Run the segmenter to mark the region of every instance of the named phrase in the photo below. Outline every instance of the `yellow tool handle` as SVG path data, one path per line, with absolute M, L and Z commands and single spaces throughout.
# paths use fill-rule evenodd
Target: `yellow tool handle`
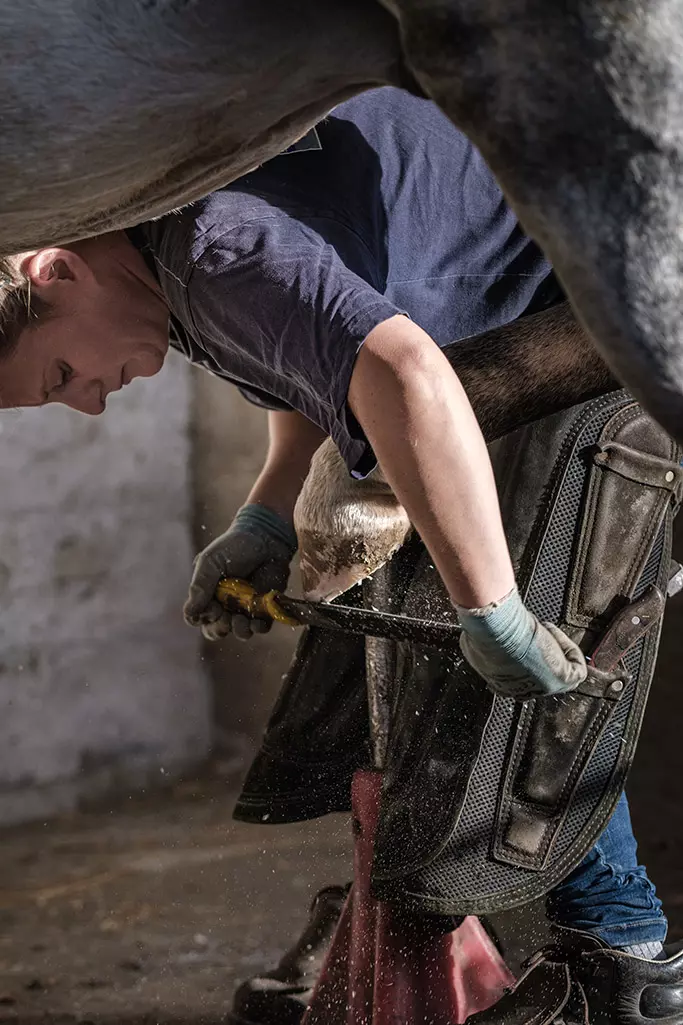
M 289 626 L 302 626 L 300 622 L 290 616 L 278 605 L 277 600 L 279 592 L 272 590 L 264 594 L 259 594 L 249 582 L 236 578 L 221 578 L 216 588 L 216 599 L 230 611 L 242 611 L 254 618 L 269 618 Z

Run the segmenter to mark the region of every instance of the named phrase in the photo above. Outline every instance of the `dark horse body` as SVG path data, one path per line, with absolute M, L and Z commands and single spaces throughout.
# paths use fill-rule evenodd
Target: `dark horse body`
M 683 4 L 670 0 L 384 0 L 208 0 L 25 0 L 0 6 L 0 252 L 10 253 L 43 243 L 66 241 L 133 223 L 185 203 L 229 181 L 281 150 L 342 99 L 380 84 L 403 85 L 432 97 L 481 149 L 523 223 L 548 253 L 595 345 L 617 375 L 674 435 L 683 438 L 683 338 L 680 318 L 683 258 Z

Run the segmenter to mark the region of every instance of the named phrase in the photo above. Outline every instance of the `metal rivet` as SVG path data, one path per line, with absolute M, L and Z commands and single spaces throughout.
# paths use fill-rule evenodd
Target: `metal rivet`
M 674 478 L 674 472 L 670 470 L 665 475 L 665 479 L 667 482 L 671 482 Z
M 640 617 L 638 616 L 633 616 L 631 620 L 632 624 L 635 625 L 639 625 L 641 621 Z
M 618 693 L 622 691 L 624 687 L 624 684 L 622 680 L 617 680 L 612 683 L 610 688 L 613 692 Z

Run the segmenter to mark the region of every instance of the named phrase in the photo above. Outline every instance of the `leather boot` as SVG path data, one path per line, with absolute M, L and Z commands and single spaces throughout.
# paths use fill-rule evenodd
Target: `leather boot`
M 610 947 L 593 935 L 553 925 L 551 943 L 537 952 L 525 965 L 523 972 L 515 987 L 488 1010 L 467 1019 L 467 1025 L 604 1025 L 683 1025 L 683 943 L 667 948 L 663 960 L 645 960 Z
M 308 921 L 302 933 L 275 968 L 243 982 L 235 993 L 232 1010 L 228 1017 L 229 1025 L 299 1025 L 311 997 L 332 939 L 349 889 L 349 885 L 326 887 L 317 894 L 312 903 Z

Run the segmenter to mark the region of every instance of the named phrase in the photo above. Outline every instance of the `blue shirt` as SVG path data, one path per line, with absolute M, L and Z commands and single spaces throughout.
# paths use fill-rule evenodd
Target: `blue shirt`
M 339 106 L 317 129 L 322 148 L 282 155 L 229 186 L 184 209 L 140 226 L 130 236 L 154 268 L 170 306 L 176 344 L 191 361 L 235 383 L 247 397 L 269 408 L 298 410 L 334 438 L 351 471 L 367 472 L 373 455 L 346 402 L 357 352 L 373 327 L 398 313 L 406 313 L 441 346 L 506 323 L 559 299 L 559 291 L 546 258 L 524 233 L 477 150 L 432 103 L 390 87 L 370 91 Z

